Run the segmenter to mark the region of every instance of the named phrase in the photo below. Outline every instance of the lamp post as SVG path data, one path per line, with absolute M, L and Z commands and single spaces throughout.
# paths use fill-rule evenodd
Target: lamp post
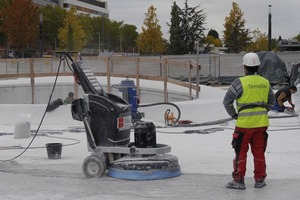
M 101 46 L 100 38 L 100 34 L 101 33 L 97 32 L 98 36 L 98 56 L 100 56 L 101 49 L 100 45 Z
M 123 33 L 123 29 L 124 25 L 122 23 L 119 28 L 119 34 L 120 44 L 120 48 L 121 54 L 123 50 L 122 51 L 123 46 L 122 48 Z
M 199 38 L 197 38 L 197 42 L 196 46 L 197 52 L 197 57 L 196 66 L 197 64 L 196 69 L 196 97 L 198 100 L 199 96 L 199 42 L 200 42 Z
M 120 36 L 120 50 L 122 54 L 122 36 L 120 34 L 119 38 Z
M 40 33 L 40 56 L 43 57 L 43 15 L 44 14 L 40 13 L 39 18 L 39 27 L 40 31 L 39 29 Z
M 103 49 L 105 49 L 105 45 L 104 40 L 105 36 L 104 31 L 105 28 L 104 23 L 104 14 L 102 14 L 102 21 L 101 26 L 102 24 L 102 31 L 101 29 L 102 33 L 102 38 L 101 38 L 103 46 Z
M 271 51 L 272 50 L 272 46 L 271 31 L 271 6 L 273 5 L 269 5 L 269 9 L 268 22 L 268 50 Z

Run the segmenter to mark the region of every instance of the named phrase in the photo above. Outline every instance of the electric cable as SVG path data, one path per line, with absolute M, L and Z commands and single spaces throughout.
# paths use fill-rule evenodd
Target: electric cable
M 235 130 L 233 129 L 235 128 L 224 127 L 220 128 L 212 127 L 212 128 L 193 130 L 178 131 L 172 132 L 162 131 L 158 130 L 157 132 L 163 133 L 174 134 L 190 134 L 194 133 L 203 134 L 209 134 L 215 132 L 222 131 L 225 129 Z M 221 124 L 235 119 L 232 118 L 225 118 L 227 119 L 222 119 L 214 121 L 204 122 L 205 123 L 186 124 L 174 124 L 170 126 L 159 127 L 159 128 L 186 127 L 190 127 L 207 126 Z M 300 125 L 291 125 L 294 127 L 292 128 L 272 129 L 268 129 L 268 131 L 281 131 L 296 130 L 300 130 Z M 270 116 L 268 117 L 272 119 L 276 118 L 297 117 L 298 115 L 299 114 L 295 114 L 290 116 L 286 116 L 280 117 L 281 116 L 274 117 L 270 117 Z M 273 125 L 276 127 L 287 127 L 285 126 Z M 270 127 L 274 126 L 272 125 L 268 126 Z
M 171 127 L 190 127 L 205 126 L 221 124 L 235 119 L 231 118 L 226 118 L 224 119 L 223 119 L 212 121 L 200 123 L 184 124 L 172 124 L 168 126 L 164 127 L 166 128 Z M 269 119 L 274 119 L 285 118 L 298 117 L 298 114 L 290 114 L 292 115 L 276 116 L 269 116 Z
M 214 121 L 207 122 L 201 123 L 183 124 L 178 124 L 179 118 L 180 120 L 181 112 L 179 108 L 176 104 L 168 102 L 163 102 L 159 103 L 150 104 L 142 105 L 138 105 L 138 107 L 147 107 L 159 105 L 168 104 L 174 106 L 178 111 L 178 117 L 175 121 L 174 124 L 170 124 L 164 128 L 171 127 L 190 127 L 205 126 L 221 124 L 230 121 L 234 119 L 232 118 L 227 118 Z M 270 119 L 283 118 L 297 117 L 299 115 L 297 114 L 290 114 L 292 115 L 276 116 L 269 116 Z
M 73 143 L 65 144 L 61 145 L 64 146 L 70 146 L 75 145 L 80 143 L 81 141 L 77 139 L 64 137 L 60 137 L 45 135 L 43 135 L 41 136 L 55 138 L 65 140 L 69 140 L 74 141 Z M 25 148 L 20 145 L 15 145 L 17 146 L 0 146 L 0 151 L 3 150 L 21 149 L 25 149 Z M 27 149 L 39 149 L 46 148 L 46 146 L 38 146 L 34 147 L 28 147 Z
M 216 132 L 223 131 L 226 129 L 234 131 L 235 129 L 236 128 L 224 127 L 211 127 L 213 128 L 199 129 L 193 130 L 175 131 L 170 132 L 166 131 L 157 130 L 155 131 L 159 133 L 174 134 L 191 134 L 195 133 L 200 134 L 208 134 Z M 300 127 L 295 127 L 293 128 L 272 129 L 268 129 L 267 132 L 285 131 L 300 130 Z
M 212 121 L 200 123 L 186 124 L 173 124 L 169 127 L 191 127 L 204 126 L 215 125 L 220 124 L 233 120 L 233 118 L 225 118 L 227 119 L 223 119 Z
M 62 57 L 62 55 L 61 53 L 60 60 L 58 68 L 55 79 L 52 90 L 50 94 L 49 100 L 48 101 L 47 106 L 42 117 L 37 129 L 33 137 L 27 146 L 21 153 L 14 157 L 10 159 L 4 160 L 0 160 L 2 162 L 6 162 L 11 161 L 16 159 L 25 153 L 30 147 L 32 143 L 36 137 L 39 130 L 42 124 L 46 114 L 52 98 L 53 92 L 54 94 L 54 89 L 55 89 L 59 73 L 62 61 L 63 60 L 67 57 Z M 69 54 L 68 57 L 70 58 Z
M 200 134 L 208 134 L 220 131 L 224 131 L 225 128 L 212 127 L 212 128 L 201 129 L 199 130 L 200 129 L 194 130 L 187 130 L 181 131 L 171 132 L 156 130 L 156 132 L 160 133 L 175 134 L 191 134 L 195 133 Z

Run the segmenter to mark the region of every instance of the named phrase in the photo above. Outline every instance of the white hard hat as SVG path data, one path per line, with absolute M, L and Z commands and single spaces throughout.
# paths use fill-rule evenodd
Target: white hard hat
M 243 60 L 243 65 L 251 67 L 259 66 L 260 65 L 260 61 L 258 55 L 255 53 L 248 53 L 244 55 Z

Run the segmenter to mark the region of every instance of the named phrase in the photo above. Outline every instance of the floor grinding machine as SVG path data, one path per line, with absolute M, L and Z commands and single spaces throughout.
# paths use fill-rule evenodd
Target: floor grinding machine
M 137 113 L 136 98 L 135 93 L 135 102 L 106 92 L 102 88 L 95 76 L 86 62 L 80 60 L 72 62 L 72 67 L 77 83 L 81 85 L 85 93 L 83 97 L 75 100 L 72 104 L 71 110 L 73 119 L 83 121 L 86 132 L 89 152 L 93 152 L 83 162 L 82 167 L 84 174 L 88 177 L 101 177 L 106 171 L 109 176 L 116 178 L 130 180 L 152 180 L 169 178 L 179 176 L 181 172 L 177 157 L 167 153 L 171 151 L 171 146 L 156 143 L 156 134 L 155 125 L 151 122 L 142 121 Z M 134 129 L 134 141 L 130 142 L 131 129 Z M 122 85 L 121 90 L 126 90 L 126 83 Z M 127 88 L 134 88 L 131 82 Z

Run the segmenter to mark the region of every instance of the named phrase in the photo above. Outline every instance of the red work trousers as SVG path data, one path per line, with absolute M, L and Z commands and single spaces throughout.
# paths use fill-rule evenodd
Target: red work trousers
M 266 131 L 268 127 L 252 128 L 242 128 L 236 127 L 233 135 L 233 139 L 232 144 L 235 151 L 235 157 L 233 161 L 233 166 L 234 170 L 232 174 L 234 179 L 234 180 L 238 181 L 242 180 L 243 182 L 246 171 L 247 158 L 247 154 L 250 144 L 251 148 L 251 151 L 253 155 L 254 159 L 254 178 L 256 181 L 260 181 L 264 180 L 267 175 L 266 170 L 265 152 L 267 145 L 267 141 L 268 135 Z

